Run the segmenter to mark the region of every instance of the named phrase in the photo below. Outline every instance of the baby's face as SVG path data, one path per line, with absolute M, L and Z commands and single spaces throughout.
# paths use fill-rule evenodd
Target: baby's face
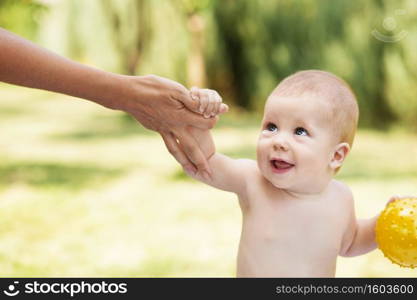
M 257 159 L 259 168 L 264 177 L 278 188 L 299 193 L 316 193 L 325 188 L 332 176 L 332 170 L 329 165 L 334 153 L 336 142 L 329 119 L 329 108 L 323 100 L 314 98 L 316 96 L 308 95 L 296 97 L 284 97 L 272 94 L 269 98 L 265 107 L 264 117 L 257 147 Z

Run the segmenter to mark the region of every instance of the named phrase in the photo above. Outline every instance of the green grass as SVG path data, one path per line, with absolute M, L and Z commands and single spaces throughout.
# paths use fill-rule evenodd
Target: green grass
M 105 184 L 107 181 L 119 176 L 123 173 L 123 169 L 112 169 L 83 164 L 74 164 L 55 162 L 21 161 L 17 162 L 4 162 L 0 166 L 0 188 L 5 189 L 14 185 L 27 185 L 41 190 L 55 188 L 66 190 L 69 186 L 74 191 L 98 185 Z
M 241 215 L 234 195 L 211 188 L 186 177 L 165 148 L 159 136 L 140 127 L 122 113 L 110 111 L 85 101 L 46 92 L 0 85 L 0 126 L 2 134 L 0 144 L 0 275 L 6 276 L 233 276 L 240 231 Z M 353 149 L 338 177 L 352 188 L 358 217 L 371 217 L 382 209 L 392 194 L 417 194 L 417 137 L 401 131 L 381 132 L 360 130 Z M 219 150 L 233 157 L 255 157 L 255 148 L 260 117 L 240 113 L 223 117 L 213 133 Z M 363 256 L 338 260 L 337 276 L 417 276 L 417 271 L 400 268 L 391 264 L 378 250 Z

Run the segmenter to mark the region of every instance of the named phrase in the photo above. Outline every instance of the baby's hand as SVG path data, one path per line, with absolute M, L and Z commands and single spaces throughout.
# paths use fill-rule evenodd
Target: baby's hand
M 200 89 L 196 87 L 192 87 L 190 91 L 192 99 L 198 102 L 199 106 L 199 112 L 206 118 L 214 117 L 217 115 L 228 111 L 228 106 L 222 103 L 222 99 L 218 93 L 214 90 L 206 89 Z
M 393 197 L 392 195 L 386 204 L 387 207 L 390 203 L 395 201 L 398 200 L 409 198 L 415 198 L 415 196 L 402 196 L 394 195 Z

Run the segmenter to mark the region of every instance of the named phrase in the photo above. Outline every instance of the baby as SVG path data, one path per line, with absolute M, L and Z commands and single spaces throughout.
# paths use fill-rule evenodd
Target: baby
M 330 73 L 316 70 L 297 72 L 283 80 L 272 92 L 267 100 L 257 146 L 257 160 L 233 159 L 216 152 L 209 130 L 189 129 L 207 156 L 212 174 L 198 174 L 186 171 L 191 176 L 214 187 L 237 194 L 243 218 L 242 230 L 237 261 L 237 277 L 334 277 L 337 256 L 354 256 L 364 254 L 376 248 L 374 228 L 377 217 L 365 220 L 356 220 L 353 198 L 349 187 L 333 178 L 341 167 L 352 146 L 358 119 L 358 106 L 354 95 L 347 83 Z M 192 88 L 191 93 L 193 99 L 200 102 L 201 110 L 207 117 L 217 113 L 218 103 L 213 105 L 215 91 Z

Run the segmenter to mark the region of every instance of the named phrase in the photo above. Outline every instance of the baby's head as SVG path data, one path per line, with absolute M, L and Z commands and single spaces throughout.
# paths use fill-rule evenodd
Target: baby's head
M 265 107 L 262 127 L 257 146 L 257 158 L 259 168 L 264 177 L 270 181 L 276 187 L 299 193 L 316 193 L 322 191 L 342 165 L 352 145 L 357 125 L 359 112 L 355 96 L 349 86 L 341 79 L 330 73 L 316 70 L 309 70 L 296 73 L 284 79 L 274 90 L 268 98 Z

